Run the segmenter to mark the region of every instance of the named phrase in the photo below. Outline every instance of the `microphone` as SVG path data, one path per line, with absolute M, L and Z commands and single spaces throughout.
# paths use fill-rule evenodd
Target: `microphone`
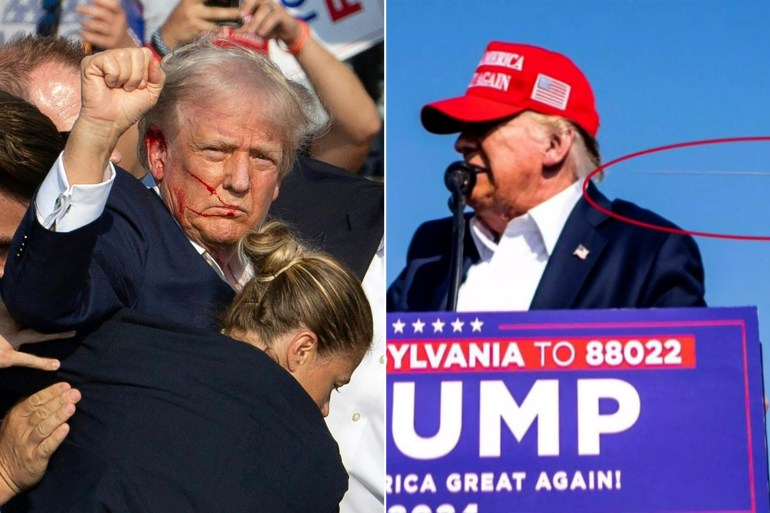
M 450 258 L 449 282 L 446 311 L 456 311 L 457 306 L 458 294 L 462 276 L 465 223 L 464 211 L 468 198 L 476 182 L 477 169 L 464 161 L 458 161 L 449 165 L 445 172 L 444 181 L 451 194 L 448 205 L 453 213 L 452 248 Z
M 453 195 L 461 195 L 467 198 L 470 194 L 476 182 L 477 169 L 464 161 L 458 161 L 449 165 L 445 172 L 444 180 L 446 186 Z

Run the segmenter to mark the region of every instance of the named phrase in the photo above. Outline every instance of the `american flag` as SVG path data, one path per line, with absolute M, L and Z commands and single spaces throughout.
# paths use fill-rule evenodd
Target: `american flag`
M 574 250 L 573 255 L 577 257 L 581 260 L 586 260 L 590 252 L 590 250 L 581 244 Z
M 565 83 L 542 74 L 538 74 L 534 89 L 530 98 L 550 106 L 563 110 L 565 109 L 571 92 L 571 86 Z

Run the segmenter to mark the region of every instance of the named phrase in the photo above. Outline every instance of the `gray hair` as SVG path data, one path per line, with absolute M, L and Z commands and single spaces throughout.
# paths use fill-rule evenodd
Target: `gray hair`
M 569 153 L 569 158 L 571 158 L 574 165 L 575 172 L 578 179 L 584 178 L 602 164 L 598 143 L 596 139 L 572 122 L 564 118 L 536 113 L 532 111 L 528 111 L 528 115 L 550 133 L 561 133 L 565 131 L 573 131 L 575 135 L 574 141 Z M 604 175 L 602 171 L 593 178 L 600 181 Z
M 147 153 L 144 142 L 148 131 L 152 126 L 157 126 L 166 134 L 176 132 L 181 116 L 181 110 L 185 104 L 199 104 L 221 97 L 222 91 L 229 91 L 234 95 L 247 88 L 259 92 L 259 101 L 264 104 L 262 109 L 265 119 L 281 130 L 283 154 L 278 167 L 280 176 L 284 176 L 292 167 L 297 152 L 301 145 L 322 128 L 313 110 L 316 106 L 307 99 L 311 96 L 303 86 L 287 79 L 275 64 L 264 55 L 230 41 L 220 47 L 215 39 L 203 38 L 191 44 L 179 48 L 164 58 L 161 65 L 166 74 L 166 81 L 156 105 L 144 115 L 139 124 L 139 160 L 148 167 Z M 256 101 L 253 94 L 248 101 Z

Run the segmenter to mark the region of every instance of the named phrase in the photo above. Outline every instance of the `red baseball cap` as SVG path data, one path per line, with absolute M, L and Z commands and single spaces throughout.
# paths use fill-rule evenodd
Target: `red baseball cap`
M 224 26 L 216 36 L 213 41 L 214 45 L 225 48 L 236 47 L 243 47 L 265 55 L 269 53 L 268 41 L 254 34 L 243 32 L 236 32 L 231 26 Z
M 563 55 L 536 46 L 499 42 L 489 43 L 464 96 L 433 102 L 422 107 L 421 119 L 425 128 L 432 133 L 445 134 L 460 132 L 466 123 L 480 123 L 505 119 L 527 110 L 569 119 L 595 138 L 599 124 L 599 117 L 596 111 L 594 96 L 588 80 L 572 61 Z

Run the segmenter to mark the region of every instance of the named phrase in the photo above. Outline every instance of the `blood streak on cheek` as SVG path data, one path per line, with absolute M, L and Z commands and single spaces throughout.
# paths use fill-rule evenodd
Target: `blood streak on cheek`
M 216 188 L 213 187 L 194 174 L 188 171 L 188 174 L 203 185 L 210 194 L 216 197 L 223 207 L 229 209 L 226 213 L 226 217 L 234 217 L 237 207 L 233 205 L 227 204 L 221 199 L 216 191 Z M 222 216 L 204 214 L 188 208 L 191 211 L 195 213 L 204 217 L 220 217 Z
M 188 208 L 186 209 L 194 213 L 199 216 L 204 217 L 222 217 L 217 215 L 212 214 L 208 214 L 201 212 L 195 210 L 189 207 L 185 207 Z
M 193 209 L 189 207 L 184 207 L 188 210 L 194 213 L 199 216 L 203 217 L 233 217 L 235 216 L 235 212 L 231 210 L 227 211 L 224 216 L 223 215 L 215 214 L 209 214 L 198 211 Z
M 194 174 L 188 171 L 188 174 L 203 185 L 208 191 L 210 194 L 218 197 L 218 195 L 215 188 L 205 182 L 200 178 Z
M 236 212 L 232 211 L 227 211 L 224 216 L 219 214 L 209 214 L 195 210 L 189 207 L 184 207 L 188 210 L 199 216 L 204 217 L 234 217 Z

